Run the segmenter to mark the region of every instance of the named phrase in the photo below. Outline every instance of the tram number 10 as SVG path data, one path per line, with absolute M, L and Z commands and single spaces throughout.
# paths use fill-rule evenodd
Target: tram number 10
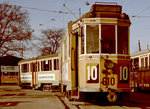
M 99 81 L 99 77 L 98 70 L 97 66 L 93 66 L 89 65 L 87 67 L 87 83 L 98 83 Z
M 129 78 L 129 71 L 127 66 L 120 66 L 119 70 L 120 68 L 120 80 L 119 78 L 120 82 L 120 83 L 124 83 L 128 82 Z

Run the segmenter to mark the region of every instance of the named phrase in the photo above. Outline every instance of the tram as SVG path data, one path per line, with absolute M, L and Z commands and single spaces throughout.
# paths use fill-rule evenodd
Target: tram
M 11 84 L 15 85 L 18 85 L 19 81 L 19 71 L 18 62 L 22 59 L 14 56 L 7 55 L 9 56 L 0 57 L 0 84 L 8 84 L 6 85 L 10 84 L 13 85 Z
M 90 11 L 85 14 L 80 18 L 73 22 L 71 20 L 68 24 L 68 27 L 62 41 L 59 52 L 60 67 L 61 81 L 61 91 L 64 92 L 69 99 L 85 99 L 91 97 L 97 97 L 97 94 L 104 95 L 108 102 L 115 102 L 121 98 L 122 98 L 122 95 L 127 95 L 131 91 L 130 86 L 130 64 L 129 35 L 130 21 L 128 15 L 122 12 L 122 6 L 115 4 L 117 3 L 111 3 L 97 2 L 91 6 Z
M 135 91 L 149 91 L 150 89 L 150 49 L 145 49 L 147 50 L 143 50 L 132 54 L 131 57 L 131 86 L 134 90 Z
M 19 64 L 20 84 L 21 88 L 28 87 L 36 89 L 42 89 L 44 90 L 48 85 L 50 91 L 52 88 L 52 86 L 58 88 L 59 84 L 59 63 L 58 54 L 52 54 L 54 55 L 40 56 L 35 58 L 27 59 L 19 61 L 18 66 Z
M 5 65 L 1 66 L 1 84 L 18 84 L 19 83 L 19 79 L 18 72 L 19 71 L 18 66 L 3 66 Z

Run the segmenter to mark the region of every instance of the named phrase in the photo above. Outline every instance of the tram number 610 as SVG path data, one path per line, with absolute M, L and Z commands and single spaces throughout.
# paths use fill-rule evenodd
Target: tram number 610
M 127 82 L 129 77 L 129 73 L 128 68 L 127 66 L 122 67 L 121 65 L 120 68 L 120 82 Z

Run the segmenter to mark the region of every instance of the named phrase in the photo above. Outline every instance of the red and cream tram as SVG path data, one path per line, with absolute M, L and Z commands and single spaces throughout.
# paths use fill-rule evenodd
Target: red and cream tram
M 85 98 L 91 96 L 95 93 L 104 94 L 108 101 L 112 102 L 116 102 L 119 97 L 124 94 L 130 92 L 130 86 L 129 82 L 130 78 L 130 68 L 129 37 L 129 33 L 130 21 L 128 15 L 122 12 L 122 6 L 115 4 L 108 4 L 97 2 L 91 7 L 90 11 L 85 14 L 79 19 L 73 22 L 68 22 L 68 28 L 61 44 L 60 51 L 60 67 L 61 67 L 60 71 L 61 75 L 62 91 L 65 92 L 68 97 L 72 99 L 72 98 L 76 97 L 80 99 Z

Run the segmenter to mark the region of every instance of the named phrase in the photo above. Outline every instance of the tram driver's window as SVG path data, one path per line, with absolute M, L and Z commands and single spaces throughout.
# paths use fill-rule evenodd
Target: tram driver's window
M 124 26 L 118 26 L 118 54 L 128 54 L 128 27 Z
M 115 25 L 101 25 L 101 52 L 104 53 L 112 53 L 110 54 L 115 53 Z
M 87 53 L 99 53 L 99 26 L 97 25 L 87 25 L 86 28 L 86 47 Z

